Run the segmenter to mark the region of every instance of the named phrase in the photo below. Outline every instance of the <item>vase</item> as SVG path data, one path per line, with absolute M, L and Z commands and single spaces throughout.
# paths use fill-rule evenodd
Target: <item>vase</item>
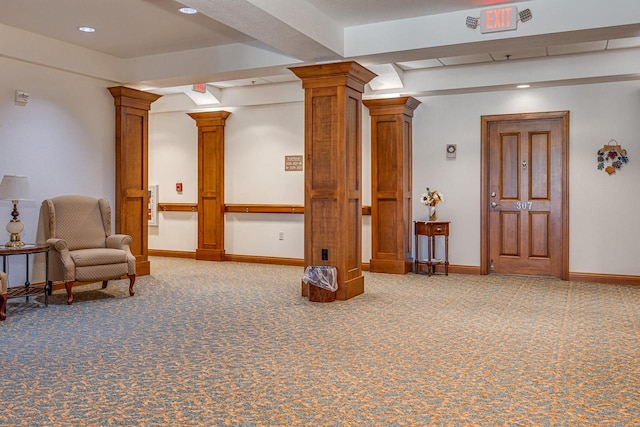
M 428 205 L 430 206 L 427 206 L 429 218 L 428 220 L 431 221 L 436 221 L 437 219 L 437 213 L 435 204 L 434 206 Z

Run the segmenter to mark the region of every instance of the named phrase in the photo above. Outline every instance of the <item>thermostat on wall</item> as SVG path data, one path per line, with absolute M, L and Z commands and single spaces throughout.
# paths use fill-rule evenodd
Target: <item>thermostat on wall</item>
M 455 158 L 456 156 L 457 148 L 456 144 L 447 144 L 446 149 L 446 157 L 449 158 Z

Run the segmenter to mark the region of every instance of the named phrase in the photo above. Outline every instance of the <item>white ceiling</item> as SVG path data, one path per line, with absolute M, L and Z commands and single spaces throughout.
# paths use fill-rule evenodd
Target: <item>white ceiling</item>
M 203 14 L 185 15 L 177 11 L 184 5 L 175 0 L 2 0 L 0 18 L 0 23 L 109 54 L 121 58 L 129 58 L 213 46 L 249 42 L 253 38 Z M 498 0 L 305 0 L 312 6 L 343 27 L 479 8 L 484 4 L 504 4 L 517 2 Z M 83 34 L 76 29 L 80 26 L 90 26 L 97 29 L 95 34 Z M 297 0 L 288 0 L 290 7 L 295 10 Z M 226 2 L 213 0 L 213 4 Z
M 354 27 L 361 28 L 373 24 L 418 17 L 467 12 L 463 15 L 478 16 L 479 9 L 500 4 L 517 4 L 520 9 L 530 7 L 536 20 L 536 6 L 547 0 L 504 1 L 498 0 L 1 0 L 0 24 L 16 28 L 127 60 L 214 47 L 241 44 L 279 53 L 305 63 L 349 59 L 340 51 L 342 40 L 333 36 Z M 640 47 L 640 33 L 637 26 L 613 26 L 596 32 L 576 31 L 569 33 L 540 35 L 536 38 L 511 38 L 507 44 L 492 43 L 458 43 L 448 46 L 445 39 L 438 49 L 410 49 L 393 52 L 394 63 L 403 70 L 456 66 L 475 63 L 507 61 Z M 219 88 L 242 85 L 271 83 L 297 79 L 290 73 L 270 72 L 256 67 L 254 72 L 249 67 L 235 73 L 233 69 L 220 73 L 221 79 L 207 82 Z M 364 55 L 362 59 L 366 65 L 384 62 L 384 56 Z M 183 15 L 177 10 L 185 5 L 197 8 L 201 12 L 194 15 Z M 87 34 L 76 30 L 80 26 L 96 27 L 96 33 Z M 594 4 L 596 0 L 583 0 L 584 4 Z M 633 4 L 639 0 L 616 0 Z M 170 93 L 173 89 L 164 88 L 163 93 Z
M 201 14 L 185 15 L 177 12 L 182 5 L 174 0 L 2 0 L 0 18 L 0 23 L 112 55 L 121 58 L 129 58 L 233 43 L 250 41 L 251 38 Z M 88 34 L 78 31 L 78 26 L 89 26 L 96 29 L 95 33 Z

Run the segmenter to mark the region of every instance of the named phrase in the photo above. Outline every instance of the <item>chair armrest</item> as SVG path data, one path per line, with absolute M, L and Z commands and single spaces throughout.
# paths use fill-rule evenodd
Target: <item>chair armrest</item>
M 68 249 L 68 246 L 66 241 L 62 239 L 56 238 L 49 238 L 51 239 L 47 239 L 46 243 L 49 245 L 50 249 L 55 250 L 59 252 L 61 252 L 64 250 Z
M 6 294 L 7 292 L 8 286 L 7 277 L 5 273 L 4 272 L 0 272 L 0 294 Z M 1 304 L 1 299 L 0 302 Z
M 115 234 L 107 237 L 106 244 L 106 248 L 120 249 L 126 252 L 128 268 L 128 275 L 135 275 L 136 269 L 136 260 L 135 256 L 131 252 L 130 245 L 132 242 L 132 238 L 130 235 L 120 234 Z
M 106 244 L 106 248 L 120 249 L 124 249 L 130 245 L 132 241 L 131 235 L 118 234 L 114 234 L 107 237 Z
M 50 270 L 50 280 L 58 280 L 71 281 L 75 280 L 75 264 L 70 255 L 67 242 L 63 239 L 55 238 L 50 238 L 45 241 L 53 252 L 50 266 L 53 270 Z M 59 266 L 56 266 L 56 260 L 58 260 Z M 63 277 L 58 277 L 60 273 Z

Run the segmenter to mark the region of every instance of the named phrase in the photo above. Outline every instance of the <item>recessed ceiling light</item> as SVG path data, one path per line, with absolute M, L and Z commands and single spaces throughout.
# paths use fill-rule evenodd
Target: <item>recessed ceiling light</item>
M 529 88 L 530 88 L 530 85 L 528 84 L 522 84 L 515 86 L 520 89 Z
M 79 29 L 77 30 L 88 33 L 92 33 L 96 31 L 95 28 L 86 26 L 81 26 L 77 28 Z
M 180 8 L 179 11 L 184 14 L 196 14 L 197 12 L 197 10 L 192 8 L 186 7 L 182 7 L 184 8 Z

